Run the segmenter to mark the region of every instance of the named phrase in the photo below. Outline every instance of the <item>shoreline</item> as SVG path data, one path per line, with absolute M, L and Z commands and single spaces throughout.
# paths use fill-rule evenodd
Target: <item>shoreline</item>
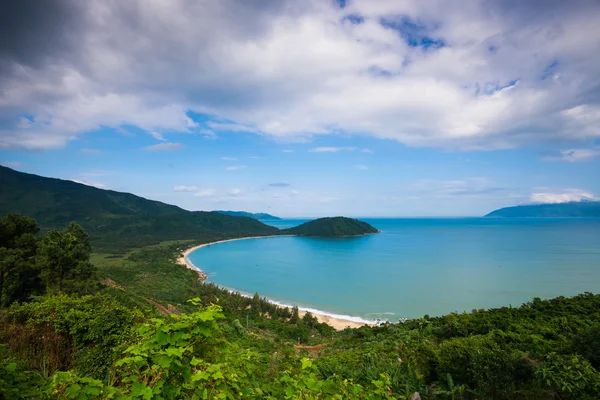
M 319 322 L 328 324 L 338 331 L 343 330 L 347 327 L 356 328 L 367 325 L 371 326 L 375 325 L 374 323 L 360 322 L 353 319 L 346 319 L 336 315 L 322 311 L 298 306 L 300 319 L 309 311 L 312 315 L 317 318 Z M 201 281 L 205 281 L 209 276 L 187 258 L 189 254 L 198 249 L 216 244 L 234 241 L 253 239 L 284 237 L 293 237 L 298 235 L 269 235 L 267 236 L 257 236 L 228 239 L 207 243 L 191 247 L 182 252 L 181 256 L 177 258 L 177 263 L 197 273 Z M 275 301 L 267 299 L 271 303 L 281 307 L 293 308 L 293 306 L 279 303 Z M 225 288 L 231 291 L 231 289 Z

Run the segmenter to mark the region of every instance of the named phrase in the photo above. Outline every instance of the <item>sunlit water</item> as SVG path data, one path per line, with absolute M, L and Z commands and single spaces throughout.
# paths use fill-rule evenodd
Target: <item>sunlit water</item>
M 376 235 L 355 238 L 323 239 L 288 237 L 243 240 L 213 245 L 199 249 L 189 255 L 190 261 L 208 274 L 210 282 L 246 293 L 256 293 L 280 303 L 291 304 L 332 314 L 372 320 L 377 318 L 396 321 L 400 318 L 440 315 L 451 312 L 511 305 L 517 306 L 536 297 L 549 298 L 561 295 L 569 296 L 584 292 L 600 293 L 600 219 L 503 219 L 471 218 L 449 219 L 363 219 L 382 231 Z M 270 224 L 280 227 L 295 226 L 303 220 L 282 220 Z

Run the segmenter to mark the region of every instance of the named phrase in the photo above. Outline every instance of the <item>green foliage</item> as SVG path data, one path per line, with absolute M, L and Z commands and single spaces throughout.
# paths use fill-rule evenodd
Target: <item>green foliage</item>
M 36 370 L 45 375 L 51 375 L 56 370 L 74 368 L 81 373 L 100 378 L 105 378 L 114 359 L 119 353 L 119 346 L 128 338 L 135 321 L 143 318 L 140 313 L 123 307 L 111 297 L 100 295 L 78 297 L 61 294 L 43 298 L 39 301 L 22 304 L 15 304 L 4 313 L 0 334 L 2 341 L 9 344 L 11 358 L 27 360 L 30 369 Z
M 91 292 L 90 288 L 95 282 L 95 269 L 89 260 L 91 247 L 88 236 L 78 224 L 73 222 L 63 231 L 51 231 L 45 234 L 39 242 L 37 262 L 41 273 L 41 277 L 48 291 L 55 292 L 70 291 L 68 292 L 78 291 Z
M 550 353 L 541 368 L 536 371 L 536 377 L 540 380 L 542 385 L 547 387 L 561 394 L 561 398 L 586 399 L 596 399 L 600 398 L 600 373 L 592 367 L 590 363 L 585 359 L 577 355 L 561 355 L 554 353 Z
M 167 321 L 160 319 L 152 319 L 138 328 L 130 346 L 123 353 L 123 357 L 115 363 L 115 385 L 108 385 L 99 380 L 83 377 L 73 373 L 60 372 L 53 376 L 51 381 L 52 393 L 56 398 L 71 399 L 117 398 L 122 399 L 180 399 L 184 398 L 221 399 L 343 399 L 349 398 L 366 399 L 392 399 L 389 378 L 384 374 L 379 375 L 366 389 L 350 380 L 333 377 L 323 380 L 318 377 L 318 370 L 308 358 L 300 359 L 269 382 L 257 371 L 262 357 L 254 351 L 240 348 L 238 344 L 229 342 L 224 337 L 216 321 L 225 319 L 219 306 L 211 305 L 190 314 L 174 315 Z M 199 300 L 195 299 L 193 303 L 198 304 Z
M 23 301 L 28 299 L 31 294 L 42 292 L 42 286 L 35 265 L 35 257 L 37 249 L 37 242 L 35 235 L 39 230 L 36 223 L 33 219 L 11 213 L 0 220 L 0 306 L 7 305 L 15 301 Z
M 331 218 L 321 218 L 307 222 L 296 227 L 282 230 L 281 233 L 301 236 L 322 237 L 335 237 L 358 236 L 367 234 L 378 233 L 379 231 L 368 223 L 354 219 L 342 217 L 335 217 Z
M 595 326 L 581 333 L 575 337 L 573 345 L 573 352 L 581 355 L 585 357 L 596 370 L 600 370 L 600 326 Z
M 44 380 L 38 374 L 26 371 L 20 370 L 16 362 L 6 362 L 0 361 L 0 399 L 9 399 L 14 400 L 29 399 L 39 397 L 46 389 Z

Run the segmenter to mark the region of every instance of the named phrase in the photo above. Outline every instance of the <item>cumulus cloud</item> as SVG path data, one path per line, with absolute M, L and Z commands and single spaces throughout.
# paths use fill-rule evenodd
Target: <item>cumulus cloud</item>
M 205 190 L 200 190 L 193 195 L 196 197 L 208 197 L 212 196 L 216 194 L 216 190 L 212 189 L 203 189 Z
M 194 192 L 199 190 L 197 186 L 192 185 L 192 186 L 180 185 L 181 186 L 176 186 L 172 189 L 175 191 L 180 192 Z
M 589 201 L 597 200 L 597 198 L 591 193 L 578 189 L 565 189 L 567 190 L 548 192 L 550 191 L 536 192 L 531 194 L 530 199 L 531 202 L 537 204 L 551 204 L 572 202 Z
M 600 155 L 600 150 L 596 148 L 592 148 L 588 149 L 584 148 L 580 148 L 578 149 L 571 149 L 555 151 L 550 151 L 542 153 L 542 160 L 547 161 L 557 161 L 574 162 L 585 161 L 596 157 Z
M 166 143 L 161 143 L 154 145 L 144 147 L 144 150 L 151 151 L 169 151 L 182 149 L 183 145 L 179 143 L 174 143 L 168 142 Z
M 41 5 L 31 0 L 12 2 L 0 14 L 0 23 L 12 38 L 0 45 L 0 148 L 33 149 L 60 148 L 84 133 L 107 127 L 133 126 L 165 138 L 172 132 L 196 133 L 222 131 L 261 134 L 284 140 L 341 132 L 397 140 L 408 145 L 463 149 L 490 149 L 570 141 L 579 142 L 600 137 L 600 107 L 598 99 L 600 52 L 589 51 L 600 47 L 600 35 L 595 34 L 600 14 L 600 3 L 594 0 L 550 1 L 473 0 L 458 7 L 452 2 L 357 0 L 340 7 L 329 1 L 222 1 L 190 3 L 186 1 L 152 2 L 90 0 L 83 5 L 75 0 L 47 0 Z M 190 116 L 192 112 L 208 116 L 209 121 L 198 124 Z
M 245 165 L 235 165 L 233 166 L 229 166 L 224 169 L 230 171 L 231 171 L 244 169 L 248 167 Z
M 242 190 L 237 188 L 233 188 L 229 190 L 228 190 L 227 194 L 230 196 L 235 197 L 237 197 L 241 195 L 242 194 Z

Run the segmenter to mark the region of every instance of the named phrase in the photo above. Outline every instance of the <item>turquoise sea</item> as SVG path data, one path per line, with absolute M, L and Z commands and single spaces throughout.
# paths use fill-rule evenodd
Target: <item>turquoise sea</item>
M 380 230 L 380 234 L 356 238 L 326 239 L 287 237 L 242 240 L 208 246 L 192 252 L 188 257 L 193 264 L 207 273 L 210 282 L 248 294 L 255 293 L 279 303 L 354 320 L 388 320 L 394 322 L 401 318 L 410 318 L 510 305 L 517 306 L 535 297 L 548 298 L 564 295 L 569 296 L 584 292 L 600 293 L 600 219 L 555 218 L 551 219 L 440 218 L 364 219 Z M 281 228 L 300 224 L 306 220 L 281 220 L 268 223 Z

